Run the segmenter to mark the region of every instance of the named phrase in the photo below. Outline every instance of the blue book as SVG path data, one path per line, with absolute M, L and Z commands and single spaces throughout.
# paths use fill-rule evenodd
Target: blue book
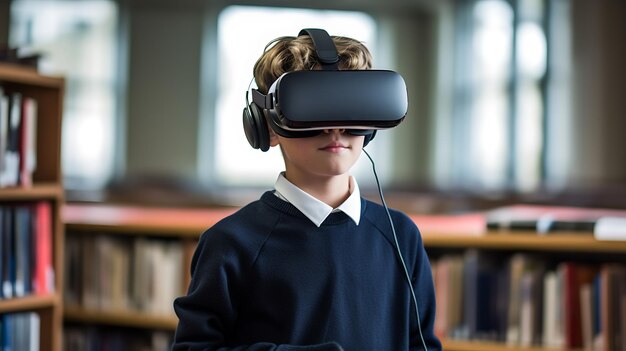
M 14 257 L 15 247 L 13 241 L 14 234 L 13 217 L 13 207 L 5 207 L 3 214 L 3 248 L 2 246 L 3 271 L 1 284 L 2 284 L 1 288 L 4 299 L 13 297 L 13 283 L 15 278 L 14 269 L 15 264 Z
M 0 316 L 2 323 L 2 332 L 1 330 L 2 338 L 2 342 L 1 346 L 3 351 L 12 351 L 12 339 L 14 331 L 13 322 L 13 318 L 11 314 L 4 314 Z
M 593 280 L 592 297 L 592 309 L 593 313 L 592 326 L 593 335 L 594 337 L 598 335 L 602 332 L 601 303 L 601 297 L 602 275 L 598 273 Z
M 31 221 L 31 211 L 30 207 L 24 206 L 16 206 L 15 209 L 15 259 L 16 263 L 15 270 L 15 296 L 24 296 L 30 293 L 32 276 L 31 271 L 33 256 L 32 258 L 31 239 L 32 234 Z

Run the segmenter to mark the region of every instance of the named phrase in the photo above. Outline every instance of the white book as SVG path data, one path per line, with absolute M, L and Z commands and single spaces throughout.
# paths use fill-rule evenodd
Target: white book
M 585 351 L 593 351 L 593 326 L 592 293 L 592 288 L 591 284 L 585 284 L 580 287 L 580 313 L 582 324 L 581 323 L 582 331 L 582 336 L 583 346 Z
M 528 258 L 525 254 L 521 253 L 512 256 L 509 262 L 509 302 L 507 312 L 507 322 L 506 343 L 509 345 L 519 345 L 521 341 L 521 332 L 520 328 L 521 316 L 520 317 L 522 302 L 522 277 L 527 266 Z
M 40 330 L 41 326 L 39 314 L 35 313 L 29 313 L 28 317 L 29 319 L 30 332 L 29 339 L 29 344 L 27 350 L 30 351 L 39 351 L 40 341 Z
M 596 222 L 594 229 L 594 237 L 598 240 L 609 240 L 626 241 L 626 217 L 600 217 Z
M 559 324 L 560 302 L 558 288 L 558 278 L 556 272 L 550 271 L 544 275 L 544 295 L 543 318 L 543 346 L 552 347 L 561 347 L 564 343 L 559 328 L 561 327 Z

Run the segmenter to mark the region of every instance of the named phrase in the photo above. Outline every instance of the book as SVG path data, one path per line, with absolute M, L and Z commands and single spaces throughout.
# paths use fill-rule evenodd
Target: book
M 626 295 L 626 266 L 620 266 L 614 278 L 613 295 L 612 303 L 616 312 L 614 321 L 615 325 L 614 345 L 613 347 L 617 350 L 626 350 L 626 335 L 623 334 L 626 322 L 626 314 L 623 313 L 624 309 L 623 305 Z
M 2 186 L 2 180 L 4 177 L 4 173 L 6 168 L 5 163 L 7 146 L 9 115 L 9 97 L 4 93 L 4 89 L 0 85 L 0 186 Z
M 484 340 L 490 340 L 494 341 L 500 339 L 502 332 L 501 327 L 506 324 L 506 316 L 501 313 L 503 304 L 508 300 L 508 292 L 503 287 L 503 282 L 507 282 L 506 271 L 493 255 L 485 254 L 473 248 L 465 252 L 463 259 L 463 304 L 462 308 L 463 320 L 463 328 L 462 337 L 467 339 Z
M 522 296 L 522 287 L 521 289 L 522 276 L 530 262 L 528 255 L 519 253 L 513 255 L 509 260 L 508 264 L 509 274 L 509 302 L 507 308 L 507 320 L 506 343 L 512 345 L 518 345 L 520 342 L 520 315 Z
M 598 219 L 595 226 L 593 231 L 594 237 L 598 240 L 619 240 L 623 241 L 626 240 L 626 217 L 612 217 L 606 216 Z
M 603 293 L 602 290 L 603 282 L 604 278 L 601 270 L 594 278 L 592 288 L 592 337 L 593 335 L 592 344 L 592 351 L 600 350 L 600 351 L 604 350 L 604 342 L 602 326 L 602 314 L 601 297 Z
M 416 223 L 421 233 L 427 234 L 446 235 L 456 235 L 479 236 L 485 234 L 486 228 L 486 221 L 483 213 L 465 213 L 461 214 L 436 215 L 414 214 L 408 215 Z
M 95 351 L 118 350 L 157 350 L 162 351 L 171 349 L 173 341 L 174 333 L 166 331 L 132 330 L 121 328 L 99 328 L 91 326 L 81 326 L 71 325 L 64 328 L 63 332 L 64 346 L 63 350 L 88 350 Z
M 4 298 L 4 289 L 1 287 L 4 281 L 5 267 L 6 262 L 5 261 L 5 238 L 4 238 L 7 233 L 4 226 L 5 214 L 3 213 L 7 210 L 6 206 L 0 205 L 0 299 Z
M 520 320 L 519 324 L 520 326 L 519 345 L 526 347 L 537 345 L 541 345 L 542 322 L 543 300 L 543 279 L 545 272 L 543 264 L 534 264 L 522 274 L 520 283 L 521 293 L 521 300 L 519 316 Z
M 32 214 L 31 208 L 24 205 L 14 206 L 14 231 L 15 257 L 15 270 L 14 293 L 17 298 L 31 293 L 31 263 L 34 258 L 32 250 L 32 228 L 31 224 Z
M 98 268 L 99 262 L 97 262 L 97 248 L 95 242 L 95 238 L 85 238 L 81 246 L 82 252 L 81 256 L 82 276 L 83 287 L 82 288 L 82 295 L 80 299 L 83 307 L 90 309 L 99 309 L 99 304 L 98 295 L 99 287 L 98 285 L 100 281 Z M 138 281 L 141 277 L 137 277 Z
M 551 271 L 546 272 L 543 278 L 544 280 L 543 301 L 544 299 L 543 310 L 542 343 L 546 347 L 562 348 L 564 344 L 562 329 L 560 328 L 561 324 L 561 310 L 559 301 L 560 289 L 559 279 L 556 271 L 551 270 Z
M 626 284 L 626 266 L 617 264 L 603 264 L 600 270 L 601 281 L 600 286 L 600 331 L 599 335 L 601 339 L 602 350 L 607 351 L 622 350 L 621 324 L 626 316 L 621 315 L 619 306 L 623 293 L 626 289 L 623 284 Z
M 174 316 L 173 300 L 184 293 L 183 283 L 185 271 L 183 255 L 183 245 L 180 241 L 143 237 L 134 238 L 101 233 L 94 236 L 71 232 L 67 235 L 66 258 L 66 286 L 64 298 L 67 304 L 93 310 L 131 310 L 144 312 L 151 315 Z
M 580 288 L 580 305 L 581 327 L 581 332 L 582 346 L 585 351 L 593 351 L 593 310 L 592 283 L 584 283 Z
M 13 224 L 14 216 L 14 208 L 11 206 L 6 206 L 3 212 L 2 229 L 3 234 L 2 236 L 3 242 L 2 249 L 3 247 L 2 256 L 3 261 L 2 288 L 2 296 L 5 298 L 10 298 L 14 296 L 15 268 L 15 255 L 14 232 L 14 222 Z
M 172 303 L 174 299 L 182 294 L 182 246 L 178 243 L 154 239 L 149 240 L 139 240 L 138 251 L 133 253 L 136 257 L 135 276 L 143 276 L 145 280 L 143 285 L 136 284 L 134 292 L 135 302 L 139 309 L 151 314 L 160 315 L 173 315 Z
M 621 335 L 621 339 L 622 351 L 626 351 L 626 292 L 623 292 L 621 299 L 620 315 L 622 316 L 621 325 L 621 329 L 620 333 Z
M 65 305 L 70 306 L 82 306 L 82 286 L 83 288 L 82 272 L 83 264 L 81 256 L 82 252 L 82 236 L 76 235 L 68 235 L 66 237 L 65 243 L 64 270 L 65 274 L 63 296 Z
M 19 161 L 19 185 L 27 187 L 32 186 L 32 174 L 36 167 L 36 134 L 37 112 L 37 101 L 29 97 L 25 96 L 22 97 L 21 120 L 19 133 L 20 137 L 19 144 L 19 152 L 20 156 Z
M 114 238 L 110 243 L 110 269 L 109 271 L 111 284 L 110 293 L 108 300 L 110 305 L 110 309 L 115 310 L 125 310 L 131 307 L 129 295 L 130 283 L 132 276 L 129 274 L 131 265 L 130 263 L 132 254 L 130 241 L 118 238 Z
M 55 277 L 52 254 L 53 246 L 52 236 L 53 228 L 51 203 L 47 201 L 37 201 L 34 206 L 34 233 L 36 244 L 36 253 L 34 261 L 34 272 L 32 278 L 33 293 L 39 295 L 51 293 L 55 290 Z
M 560 206 L 551 206 L 531 205 L 517 204 L 519 205 L 503 206 L 486 212 L 486 225 L 489 233 L 495 233 L 502 231 L 510 232 L 519 231 L 535 231 L 540 234 L 549 234 L 563 232 L 571 233 L 576 232 L 588 234 L 592 234 L 599 219 L 606 217 L 621 218 L 626 219 L 626 211 L 617 209 L 599 208 L 591 208 Z
M 593 266 L 567 261 L 559 264 L 557 269 L 562 278 L 562 291 L 561 300 L 563 314 L 564 330 L 564 347 L 568 349 L 579 348 L 583 347 L 582 334 L 582 323 L 580 311 L 580 292 L 581 286 L 591 283 L 596 274 L 596 270 Z
M 463 287 L 464 260 L 462 255 L 458 254 L 447 254 L 432 261 L 433 279 L 435 284 L 435 288 L 437 307 L 435 321 L 435 332 L 441 338 L 447 337 L 456 338 L 463 338 L 464 329 L 463 312 L 463 301 L 465 294 Z
M 440 258 L 432 264 L 433 275 L 433 279 L 435 286 L 435 296 L 437 303 L 437 305 L 434 328 L 435 334 L 440 338 L 445 338 L 451 329 L 450 312 L 453 307 L 452 305 L 450 296 L 452 293 L 451 285 L 453 284 L 452 279 L 452 262 L 456 257 L 449 255 L 447 255 Z
M 14 92 L 9 97 L 9 111 L 7 125 L 6 148 L 4 158 L 4 169 L 0 177 L 0 186 L 4 187 L 9 186 L 16 186 L 19 182 L 19 173 L 20 155 L 19 151 L 20 139 L 20 127 L 22 119 L 22 94 L 18 92 Z
M 23 312 L 19 313 L 14 313 L 4 314 L 0 316 L 0 347 L 4 350 L 38 351 L 40 344 L 40 332 L 41 324 L 39 315 L 34 312 Z

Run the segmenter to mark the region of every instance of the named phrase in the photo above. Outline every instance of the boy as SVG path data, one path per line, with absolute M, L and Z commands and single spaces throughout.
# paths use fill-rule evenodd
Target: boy
M 351 134 L 343 129 L 326 129 L 313 136 L 286 138 L 267 127 L 266 147 L 252 146 L 263 150 L 280 145 L 286 170 L 279 174 L 274 190 L 213 226 L 202 235 L 192 262 L 192 279 L 187 296 L 176 299 L 174 307 L 179 319 L 173 350 L 381 350 L 388 351 L 411 350 L 440 350 L 441 346 L 434 334 L 435 300 L 430 266 L 417 227 L 407 216 L 397 211 L 390 211 L 399 245 L 412 281 L 419 309 L 418 323 L 405 273 L 398 260 L 392 230 L 385 209 L 379 205 L 361 198 L 356 180 L 347 173 L 360 156 L 365 136 Z M 271 84 L 285 72 L 320 69 L 313 42 L 308 35 L 282 37 L 270 42 L 254 67 L 254 75 L 259 91 L 266 95 Z M 339 55 L 339 70 L 371 69 L 371 55 L 362 43 L 346 37 L 332 37 Z

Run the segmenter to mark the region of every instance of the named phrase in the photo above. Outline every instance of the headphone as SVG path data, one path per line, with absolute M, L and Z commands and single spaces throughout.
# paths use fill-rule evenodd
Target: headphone
M 270 144 L 270 135 L 266 115 L 269 111 L 257 105 L 254 101 L 250 102 L 248 96 L 249 88 L 245 96 L 246 104 L 243 110 L 243 126 L 246 137 L 250 145 L 255 149 L 259 149 L 264 152 L 269 150 Z M 336 69 L 339 58 L 332 40 L 325 31 L 317 29 L 303 29 L 298 35 L 307 35 L 311 36 L 318 58 L 324 69 Z M 272 130 L 283 137 L 292 138 L 303 138 L 318 135 L 322 132 L 321 130 L 299 131 L 289 131 L 277 126 L 271 125 Z M 376 130 L 347 129 L 346 132 L 351 135 L 364 136 L 363 148 L 375 137 Z M 327 129 L 334 129 L 330 127 Z

